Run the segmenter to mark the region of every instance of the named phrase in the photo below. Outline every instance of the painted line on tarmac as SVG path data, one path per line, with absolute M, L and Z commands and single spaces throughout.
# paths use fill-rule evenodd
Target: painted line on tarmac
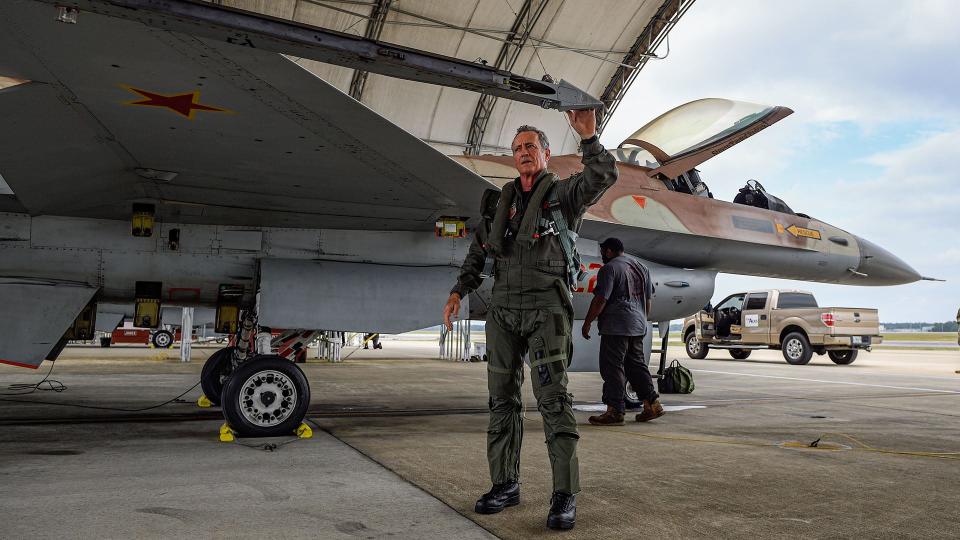
M 753 374 L 738 372 L 728 372 L 697 369 L 692 369 L 691 371 L 698 372 L 742 376 L 764 378 L 810 382 L 871 387 L 892 389 L 916 391 L 931 392 L 949 394 L 960 394 L 960 391 L 897 386 L 851 382 L 800 378 L 780 376 Z

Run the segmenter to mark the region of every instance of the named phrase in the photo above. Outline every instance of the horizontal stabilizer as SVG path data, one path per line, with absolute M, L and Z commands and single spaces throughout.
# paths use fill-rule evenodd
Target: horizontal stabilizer
M 0 362 L 23 367 L 36 368 L 53 349 L 80 312 L 90 301 L 97 289 L 88 285 L 37 279 L 0 277 Z

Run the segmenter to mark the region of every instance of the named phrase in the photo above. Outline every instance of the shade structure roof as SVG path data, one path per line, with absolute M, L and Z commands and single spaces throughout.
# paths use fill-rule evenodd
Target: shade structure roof
M 220 4 L 417 49 L 498 67 L 526 77 L 567 81 L 607 103 L 605 117 L 609 117 L 634 78 L 648 60 L 664 55 L 661 47 L 668 33 L 694 1 L 688 0 L 212 0 Z M 547 132 L 554 153 L 575 153 L 579 139 L 557 111 L 462 90 L 393 78 L 293 57 L 300 65 L 446 154 L 506 153 L 517 127 L 529 123 Z

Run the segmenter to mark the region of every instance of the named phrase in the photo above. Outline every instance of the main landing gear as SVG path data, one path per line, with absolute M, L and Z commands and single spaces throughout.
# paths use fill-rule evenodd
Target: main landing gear
M 201 406 L 220 405 L 227 424 L 221 431 L 221 440 L 230 440 L 222 435 L 228 433 L 249 437 L 287 436 L 295 433 L 300 436 L 310 400 L 309 382 L 303 372 L 294 362 L 305 347 L 290 348 L 286 356 L 274 354 L 257 354 L 254 346 L 255 318 L 249 315 L 243 321 L 233 346 L 219 350 L 207 359 L 201 373 L 201 386 L 204 394 L 198 402 Z

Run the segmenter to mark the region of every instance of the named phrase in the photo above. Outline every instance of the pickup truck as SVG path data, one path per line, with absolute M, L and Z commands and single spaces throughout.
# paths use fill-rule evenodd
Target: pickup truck
M 786 361 L 794 365 L 805 365 L 811 360 L 813 352 L 819 355 L 827 354 L 834 363 L 844 365 L 853 363 L 859 350 L 868 350 L 881 341 L 877 309 L 819 307 L 813 295 L 807 291 L 775 289 L 736 293 L 727 297 L 714 308 L 708 306 L 700 312 L 685 319 L 683 325 L 683 337 L 688 357 L 695 359 L 704 359 L 710 348 L 728 349 L 734 359 L 746 359 L 754 349 L 780 349 Z

